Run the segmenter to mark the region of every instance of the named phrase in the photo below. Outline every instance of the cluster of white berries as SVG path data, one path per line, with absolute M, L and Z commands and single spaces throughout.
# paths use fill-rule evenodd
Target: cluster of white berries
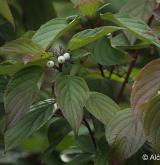
M 64 53 L 64 54 L 58 57 L 58 63 L 61 64 L 66 63 L 64 62 L 70 59 L 70 54 L 68 53 Z M 47 62 L 47 67 L 49 68 L 53 68 L 55 64 L 55 62 L 51 60 Z

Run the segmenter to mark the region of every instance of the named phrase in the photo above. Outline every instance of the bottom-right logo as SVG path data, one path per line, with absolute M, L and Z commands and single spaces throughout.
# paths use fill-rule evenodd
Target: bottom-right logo
M 160 160 L 160 155 L 159 154 L 157 155 L 158 154 L 153 154 L 149 156 L 150 155 L 144 154 L 142 156 L 143 161 L 144 160 L 157 160 L 155 161 Z

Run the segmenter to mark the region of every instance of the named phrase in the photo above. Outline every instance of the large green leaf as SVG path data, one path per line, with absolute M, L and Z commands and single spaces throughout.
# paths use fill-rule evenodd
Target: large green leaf
M 49 47 L 53 42 L 72 29 L 76 28 L 75 27 L 79 22 L 79 17 L 77 17 L 71 22 L 69 23 L 65 20 L 67 19 L 59 18 L 53 19 L 48 22 L 40 27 L 40 28 L 35 34 L 32 39 L 35 42 L 40 45 L 45 49 Z
M 154 2 L 149 1 L 151 0 L 140 0 L 142 1 L 136 0 L 129 0 L 121 9 L 119 13 L 119 14 L 124 15 L 128 15 L 144 21 L 147 23 L 149 19 L 149 18 L 152 14 L 153 11 L 156 7 L 156 3 Z M 135 37 L 130 34 L 126 32 L 125 33 L 126 35 L 129 40 L 132 44 L 136 41 Z
M 22 63 L 15 63 L 15 64 L 11 62 L 4 62 L 6 63 L 1 63 L 0 66 L 0 75 L 12 75 L 16 73 L 16 72 L 24 67 L 24 64 Z
M 35 66 L 30 66 L 32 67 L 25 68 L 17 72 L 13 77 L 9 83 L 6 90 L 5 95 L 4 104 L 5 102 L 6 120 L 6 129 L 8 129 L 14 126 L 30 108 L 30 106 L 33 102 L 35 97 L 39 91 L 39 90 L 41 83 L 40 79 L 41 80 L 43 72 L 43 70 L 41 67 Z
M 126 14 L 132 17 L 136 17 L 134 18 L 139 19 L 145 21 L 147 23 L 150 17 L 151 16 L 153 11 L 156 7 L 156 3 L 152 1 L 148 0 L 144 0 L 138 1 L 140 0 L 128 0 L 128 1 L 121 9 L 119 13 L 122 15 L 126 15 Z M 126 31 L 125 33 L 126 35 L 129 40 L 132 44 L 136 41 L 136 38 L 128 33 Z
M 14 26 L 15 26 L 13 17 L 9 7 L 8 4 L 7 0 L 0 0 L 0 14 L 5 18 Z
M 147 22 L 149 18 L 152 14 L 153 11 L 156 7 L 156 3 L 149 0 L 140 0 L 142 1 L 136 0 L 129 0 L 121 9 L 119 13 L 122 14 L 126 14 L 126 13 L 130 16 L 132 16 L 136 18 L 138 18 L 145 21 L 146 22 Z
M 104 26 L 102 27 L 101 27 L 93 29 L 87 29 L 76 34 L 75 34 L 69 42 L 68 47 L 68 49 L 73 50 L 80 48 L 89 44 L 90 43 L 95 41 L 99 39 L 108 34 L 121 29 L 120 27 L 112 26 Z
M 101 64 L 104 65 L 110 65 L 123 64 L 129 62 L 129 56 L 123 51 L 116 48 L 113 48 L 110 44 L 110 43 L 109 39 L 105 38 L 101 39 L 95 42 L 89 46 L 90 48 L 92 53 L 91 54 L 96 61 L 96 62 Z
M 141 107 L 142 113 L 143 111 L 143 115 L 144 123 L 143 121 L 144 126 L 145 134 L 147 138 L 148 141 L 151 142 L 157 152 L 160 152 L 160 131 L 159 127 L 160 123 L 159 117 L 160 119 L 160 95 L 158 94 L 150 100 L 145 104 L 142 106 Z
M 53 108 L 53 106 L 54 100 L 50 99 L 43 101 L 31 106 L 30 111 L 26 113 L 22 119 L 13 127 L 9 129 L 5 132 L 5 149 L 7 150 L 12 148 L 19 144 L 22 141 L 31 135 L 45 124 L 52 116 L 55 111 Z
M 84 58 L 85 59 L 89 54 L 90 56 L 90 52 L 86 51 L 88 50 L 81 49 L 77 49 L 74 51 L 72 51 L 72 58 L 74 61 L 77 60 L 82 60 Z
M 149 46 L 149 43 L 147 42 L 138 42 L 138 41 L 133 45 L 132 43 L 131 45 L 128 39 L 125 35 L 126 34 L 120 33 L 122 34 L 119 34 L 111 38 L 111 45 L 114 47 L 116 47 L 124 49 L 138 49 L 145 48 Z
M 23 68 L 25 68 L 31 66 L 42 66 L 42 67 L 47 64 L 48 59 L 46 58 L 47 59 L 42 59 L 30 62 L 30 63 L 25 64 L 22 62 L 9 61 L 5 61 L 5 62 L 0 64 L 0 75 L 14 75 L 15 73 Z
M 27 55 L 29 54 L 34 55 L 43 50 L 39 45 L 35 43 L 31 40 L 26 38 L 20 38 L 18 39 L 17 39 L 13 41 L 11 41 L 7 43 L 1 47 L 0 48 L 0 54 L 9 55 Z
M 83 118 L 83 108 L 85 104 L 88 97 L 89 91 L 89 90 L 86 83 L 82 78 L 75 76 L 71 76 L 67 75 L 69 76 L 61 76 L 61 77 L 57 79 L 55 86 L 56 99 L 65 117 L 68 121 L 76 134 L 78 133 L 78 130 L 80 126 L 81 122 Z
M 132 17 L 126 16 L 121 15 L 117 14 L 114 15 L 110 13 L 106 13 L 102 15 L 102 19 L 109 20 L 114 23 L 127 29 L 130 33 L 134 35 L 138 38 L 142 40 L 147 41 L 152 44 L 157 45 L 155 46 L 160 47 L 160 42 L 158 38 L 159 37 L 155 35 L 157 34 L 154 34 L 152 29 L 144 22 L 138 19 Z
M 145 139 L 142 125 L 140 121 L 136 122 L 131 111 L 127 109 L 119 112 L 115 115 L 107 126 L 106 129 L 106 136 L 107 140 L 110 145 L 112 149 L 112 154 L 116 154 L 118 155 L 114 155 L 118 160 L 122 160 L 127 158 L 131 156 L 137 152 L 145 142 Z
M 160 71 L 159 73 L 160 67 L 160 59 L 156 59 L 145 66 L 140 72 L 135 80 L 135 81 L 132 88 L 131 97 L 131 104 L 132 108 L 136 114 L 139 112 L 140 105 L 141 105 L 148 101 L 153 96 L 157 93 L 160 88 Z
M 120 110 L 119 106 L 111 99 L 105 95 L 97 92 L 91 92 L 88 101 L 87 99 L 86 108 L 92 115 L 103 123 L 106 124 L 111 120 L 118 110 Z

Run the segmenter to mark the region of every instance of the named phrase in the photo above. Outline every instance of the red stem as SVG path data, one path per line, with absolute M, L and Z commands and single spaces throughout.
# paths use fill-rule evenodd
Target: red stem
M 125 88 L 127 84 L 131 73 L 133 69 L 136 64 L 137 59 L 140 52 L 140 50 L 136 50 L 134 57 L 134 58 L 131 63 L 130 65 L 125 79 L 117 96 L 116 98 L 116 102 L 119 103 L 122 96 Z
M 109 76 L 110 80 L 111 79 L 113 72 L 115 68 L 115 66 L 111 66 Z
M 125 80 L 123 83 L 121 88 L 116 98 L 116 102 L 119 103 L 124 91 L 125 87 L 128 82 L 130 75 L 133 69 L 136 64 L 137 59 L 140 52 L 140 50 L 136 50 L 133 61 L 131 63 L 128 70 Z M 153 13 L 148 20 L 147 24 L 149 25 L 147 26 L 151 26 L 152 23 L 154 18 L 154 17 Z M 157 9 L 158 10 L 160 10 L 160 4 Z
M 103 69 L 103 66 L 100 64 L 98 64 L 100 72 L 102 77 L 104 78 L 105 76 Z
M 93 144 L 96 150 L 97 146 L 96 141 L 92 131 L 89 124 L 85 118 L 85 116 L 83 119 L 84 123 L 87 128 L 93 143 Z
M 149 25 L 147 26 L 151 26 L 152 22 L 154 18 L 154 15 L 152 14 L 149 19 L 147 23 Z

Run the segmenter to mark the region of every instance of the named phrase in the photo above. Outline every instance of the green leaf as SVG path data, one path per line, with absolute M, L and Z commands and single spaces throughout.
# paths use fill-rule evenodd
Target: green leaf
M 17 163 L 17 160 L 22 158 L 23 156 L 26 157 L 27 155 L 27 153 L 23 152 L 14 151 L 10 151 L 4 154 L 4 151 L 1 150 L 0 155 L 1 155 L 0 158 L 0 164 L 12 164 Z
M 156 59 L 145 66 L 140 72 L 135 80 L 135 81 L 132 88 L 131 97 L 131 104 L 133 111 L 134 111 L 136 115 L 139 111 L 140 106 L 152 98 L 157 93 L 160 88 L 160 83 L 159 85 L 160 79 L 160 71 L 159 73 L 160 67 L 160 59 Z
M 158 38 L 159 37 L 155 35 L 157 34 L 154 34 L 152 29 L 144 22 L 138 19 L 127 16 L 124 16 L 117 14 L 114 15 L 110 13 L 106 13 L 102 15 L 102 19 L 109 20 L 114 23 L 125 28 L 132 34 L 138 38 L 142 40 L 147 41 L 152 44 L 157 45 L 155 46 L 160 47 L 160 42 Z
M 8 4 L 7 0 L 0 0 L 0 14 L 10 22 L 13 26 L 14 27 L 15 27 L 14 20 L 14 19 L 11 12 L 9 7 Z
M 13 29 L 13 28 L 9 23 L 5 22 L 5 19 L 2 23 L 0 20 L 0 34 L 1 42 L 0 40 L 1 45 L 0 46 L 6 41 L 10 41 L 16 38 L 16 34 Z M 2 18 L 1 19 L 2 21 Z
M 93 91 L 101 93 L 108 96 L 112 98 L 113 96 L 114 98 L 114 87 L 112 81 L 110 81 L 110 79 L 106 77 L 107 78 L 102 78 L 100 77 L 98 78 L 93 75 L 94 76 L 88 76 L 86 79 L 88 86 L 91 92 L 92 91 Z
M 76 146 L 80 149 L 85 153 L 89 153 L 94 154 L 96 152 L 95 149 L 95 148 L 91 139 L 90 136 L 86 135 L 82 135 L 78 137 L 76 141 Z
M 31 30 L 30 30 L 26 32 L 21 36 L 23 38 L 32 39 L 32 38 L 35 33 L 35 31 Z
M 61 159 L 59 151 L 57 151 L 52 148 L 51 149 L 45 152 L 46 153 L 43 152 L 41 156 L 41 162 L 43 162 L 43 164 L 48 165 L 54 165 L 52 164 L 59 165 L 63 165 L 64 163 Z
M 95 160 L 94 165 L 110 165 L 109 162 L 109 160 L 106 154 L 105 154 L 100 153 L 96 155 L 96 159 Z
M 93 29 L 87 29 L 78 33 L 74 35 L 70 41 L 69 40 L 68 49 L 70 49 L 72 51 L 74 50 L 82 47 L 88 45 L 88 44 L 97 40 L 108 34 L 118 30 L 122 29 L 122 28 L 114 26 L 104 26 L 102 27 L 101 27 Z
M 79 9 L 81 12 L 83 14 L 87 16 L 95 16 L 97 12 L 97 11 L 100 6 L 101 5 L 100 0 L 96 0 L 93 2 L 94 1 L 90 1 L 90 2 L 85 4 L 81 4 L 79 7 Z
M 27 55 L 29 54 L 34 55 L 38 53 L 43 50 L 39 45 L 35 43 L 31 40 L 26 38 L 21 38 L 17 39 L 13 41 L 11 41 L 5 44 L 4 46 L 0 47 L 0 54 L 9 55 Z
M 60 143 L 63 139 L 71 130 L 71 128 L 67 121 L 65 119 L 61 118 L 62 119 L 58 119 L 53 122 L 49 127 L 48 132 L 48 139 L 52 147 L 54 147 Z
M 41 84 L 41 80 L 43 72 L 43 68 L 36 66 L 30 66 L 32 67 L 25 68 L 17 72 L 13 77 L 9 83 L 6 90 L 5 95 L 4 104 L 5 102 L 6 120 L 6 129 L 8 129 L 14 126 L 22 117 L 28 110 L 29 112 L 30 107 L 39 91 L 40 86 Z
M 10 63 L 10 61 L 6 61 L 6 62 L 0 64 L 0 75 L 12 75 L 16 73 L 19 69 L 23 68 L 24 64 L 22 63 L 17 63 L 13 64 L 15 63 L 11 61 Z
M 81 1 L 79 0 L 71 0 L 71 2 L 75 5 L 76 5 Z
M 5 114 L 4 104 L 3 100 L 6 87 L 8 82 L 8 78 L 5 76 L 0 76 L 0 120 Z
M 43 68 L 44 64 L 45 66 L 48 60 L 46 59 L 41 59 L 39 60 L 33 61 L 29 63 L 25 64 L 21 62 L 17 62 L 13 61 L 14 62 L 10 61 L 5 61 L 5 62 L 0 64 L 0 75 L 8 75 L 12 76 L 13 75 L 18 71 L 24 68 L 26 68 L 30 66 L 42 66 Z
M 149 0 L 140 0 L 142 1 L 136 0 L 129 0 L 121 9 L 119 13 L 122 14 L 122 15 L 127 13 L 129 16 L 133 16 L 134 17 L 142 20 L 146 22 L 147 22 L 149 18 L 152 14 L 153 11 L 156 7 L 156 3 Z
M 126 36 L 122 33 L 120 34 L 119 34 L 111 38 L 111 44 L 114 48 L 115 47 L 126 49 L 140 49 L 145 48 L 149 46 L 149 43 L 147 42 L 136 42 L 134 45 L 130 44 L 130 43 Z
M 71 162 L 67 163 L 67 165 L 76 165 L 74 164 L 81 165 L 88 165 L 89 162 L 92 161 L 93 157 L 93 155 L 88 153 L 80 153 L 79 155 L 75 156 Z
M 97 12 L 97 11 L 101 4 L 100 0 L 93 0 L 95 1 L 89 0 L 85 1 L 77 0 L 71 0 L 71 2 L 75 4 L 81 12 L 83 15 L 91 17 L 91 16 L 95 16 Z
M 5 89 L 7 85 L 8 81 L 7 77 L 3 76 L 0 76 L 0 83 L 1 81 L 0 86 L 0 103 L 3 103 L 3 97 Z
M 129 56 L 123 51 L 116 48 L 113 48 L 110 44 L 110 43 L 109 39 L 105 38 L 101 39 L 97 41 L 89 46 L 91 50 L 92 54 L 91 52 L 92 57 L 96 60 L 97 63 L 104 65 L 110 65 L 123 64 L 129 62 Z
M 72 56 L 70 57 L 74 60 L 82 60 L 83 57 L 85 59 L 89 54 L 90 56 L 90 52 L 86 51 L 88 50 L 81 49 L 77 49 L 74 51 L 72 51 Z
M 158 152 L 160 152 L 160 132 L 159 128 L 160 122 L 159 117 L 160 119 L 160 95 L 158 94 L 147 102 L 147 103 L 142 106 L 141 105 L 141 110 L 143 113 L 143 121 L 145 133 L 146 136 L 148 141 L 153 145 L 155 150 Z
M 55 86 L 56 99 L 65 117 L 68 121 L 76 134 L 78 133 L 78 130 L 80 126 L 81 122 L 83 118 L 83 108 L 85 104 L 88 97 L 89 90 L 86 83 L 82 78 L 75 76 L 71 76 L 67 75 L 69 76 L 61 76 L 61 77 L 57 79 Z
M 25 139 L 31 135 L 36 131 L 42 127 L 52 116 L 55 111 L 53 108 L 54 99 L 49 99 L 44 101 L 43 101 L 31 106 L 30 111 L 26 113 L 20 121 L 13 127 L 9 129 L 5 132 L 5 149 L 8 150 L 16 146 Z
M 96 118 L 106 125 L 113 117 L 116 113 L 116 112 L 120 110 L 119 106 L 111 99 L 105 95 L 100 93 L 95 92 L 91 92 L 90 95 L 89 99 L 87 101 L 86 105 L 86 109 Z
M 119 112 L 115 115 L 107 126 L 106 129 L 106 137 L 108 142 L 111 147 L 111 154 L 115 154 L 116 157 L 118 161 L 118 159 L 123 160 L 131 156 L 137 152 L 142 146 L 145 142 L 146 141 L 144 136 L 143 127 L 140 121 L 135 121 L 135 119 L 131 111 L 127 109 Z
M 35 34 L 32 39 L 35 42 L 40 45 L 45 49 L 49 47 L 51 44 L 62 36 L 69 31 L 75 28 L 75 27 L 79 22 L 79 17 L 77 17 L 71 22 L 69 23 L 65 20 L 67 19 L 59 18 L 53 19 L 48 22 L 40 27 L 39 29 Z

